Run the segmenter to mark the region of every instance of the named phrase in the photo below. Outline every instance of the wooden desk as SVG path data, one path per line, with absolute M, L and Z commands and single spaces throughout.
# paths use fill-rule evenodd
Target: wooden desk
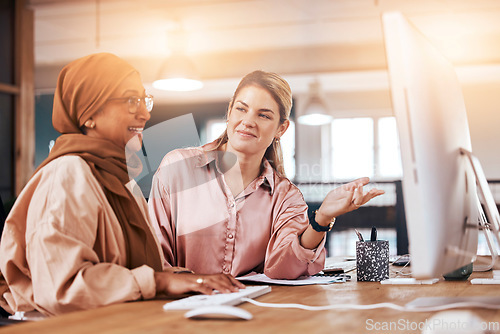
M 379 309 L 362 311 L 352 310 L 307 311 L 295 309 L 277 309 L 263 308 L 246 303 L 239 306 L 253 313 L 254 317 L 251 321 L 237 320 L 190 320 L 183 317 L 184 311 L 163 311 L 162 306 L 166 300 L 154 300 L 119 304 L 88 311 L 77 312 L 40 321 L 13 325 L 0 328 L 0 333 L 62 333 L 66 334 L 91 333 L 99 334 L 108 333 L 256 333 L 330 333 L 421 333 L 418 329 L 412 331 L 410 326 L 405 330 L 381 330 L 382 326 L 387 325 L 391 322 L 408 324 L 413 327 L 428 319 L 436 313 L 416 313 L 402 312 L 389 309 Z M 310 305 L 325 305 L 339 303 L 369 304 L 384 302 L 390 302 L 402 305 L 418 297 L 431 296 L 500 296 L 500 286 L 472 285 L 468 282 L 448 282 L 442 281 L 433 285 L 402 286 L 384 285 L 374 282 L 357 282 L 355 278 L 350 282 L 324 285 L 288 287 L 284 286 L 272 286 L 272 292 L 258 298 L 258 302 L 299 303 Z M 480 309 L 471 310 L 486 322 L 500 323 L 500 311 Z M 475 273 L 473 277 L 491 277 L 491 273 Z

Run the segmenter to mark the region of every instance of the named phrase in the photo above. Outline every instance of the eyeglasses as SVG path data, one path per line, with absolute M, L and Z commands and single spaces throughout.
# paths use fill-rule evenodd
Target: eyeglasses
M 153 108 L 153 96 L 148 94 L 144 97 L 139 97 L 135 96 L 119 98 L 114 98 L 108 99 L 108 101 L 112 101 L 111 100 L 127 102 L 128 103 L 129 111 L 132 114 L 136 114 L 139 109 L 141 102 L 144 103 L 145 106 L 148 112 L 151 112 Z

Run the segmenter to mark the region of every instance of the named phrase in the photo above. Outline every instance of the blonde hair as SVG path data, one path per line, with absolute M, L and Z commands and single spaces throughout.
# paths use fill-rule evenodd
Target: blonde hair
M 248 86 L 255 86 L 260 87 L 269 92 L 279 107 L 279 112 L 280 116 L 279 125 L 283 124 L 289 118 L 292 106 L 292 96 L 290 86 L 282 77 L 275 73 L 258 70 L 253 72 L 252 72 L 243 77 L 234 93 L 229 105 L 226 116 L 227 119 L 229 113 L 233 106 L 235 100 L 241 90 Z M 264 156 L 269 162 L 273 168 L 277 171 L 279 175 L 285 177 L 285 174 L 283 162 L 283 156 L 280 141 L 275 138 L 270 146 L 266 150 Z M 216 139 L 216 145 L 214 150 L 218 149 L 228 141 L 227 128 L 223 134 Z

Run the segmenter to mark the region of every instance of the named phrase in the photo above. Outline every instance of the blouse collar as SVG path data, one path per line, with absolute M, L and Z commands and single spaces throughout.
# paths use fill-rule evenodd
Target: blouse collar
M 202 146 L 203 153 L 198 156 L 198 160 L 195 165 L 197 167 L 203 167 L 208 165 L 213 161 L 219 162 L 219 160 L 225 152 L 222 151 L 212 150 L 215 146 L 215 142 L 212 142 Z M 256 188 L 262 185 L 270 188 L 271 196 L 274 192 L 274 180 L 275 172 L 268 160 L 264 156 L 262 163 L 264 168 L 260 175 L 257 178 L 258 181 L 255 184 L 255 188 Z M 218 172 L 221 173 L 218 167 L 218 163 L 215 163 Z

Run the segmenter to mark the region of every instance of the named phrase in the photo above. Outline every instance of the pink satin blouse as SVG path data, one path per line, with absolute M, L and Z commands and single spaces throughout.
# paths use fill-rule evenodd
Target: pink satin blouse
M 308 226 L 307 206 L 299 189 L 286 178 L 280 177 L 268 162 L 264 158 L 262 174 L 249 184 L 243 192 L 234 197 L 217 166 L 217 160 L 223 152 L 208 150 L 215 144 L 211 143 L 201 147 L 174 150 L 165 156 L 154 177 L 148 204 L 152 224 L 160 241 L 168 265 L 186 267 L 196 272 L 205 274 L 224 273 L 240 276 L 252 271 L 263 272 L 271 278 L 280 278 L 293 279 L 303 275 L 312 275 L 323 269 L 325 258 L 324 239 L 316 249 L 311 250 L 300 246 L 300 236 Z

